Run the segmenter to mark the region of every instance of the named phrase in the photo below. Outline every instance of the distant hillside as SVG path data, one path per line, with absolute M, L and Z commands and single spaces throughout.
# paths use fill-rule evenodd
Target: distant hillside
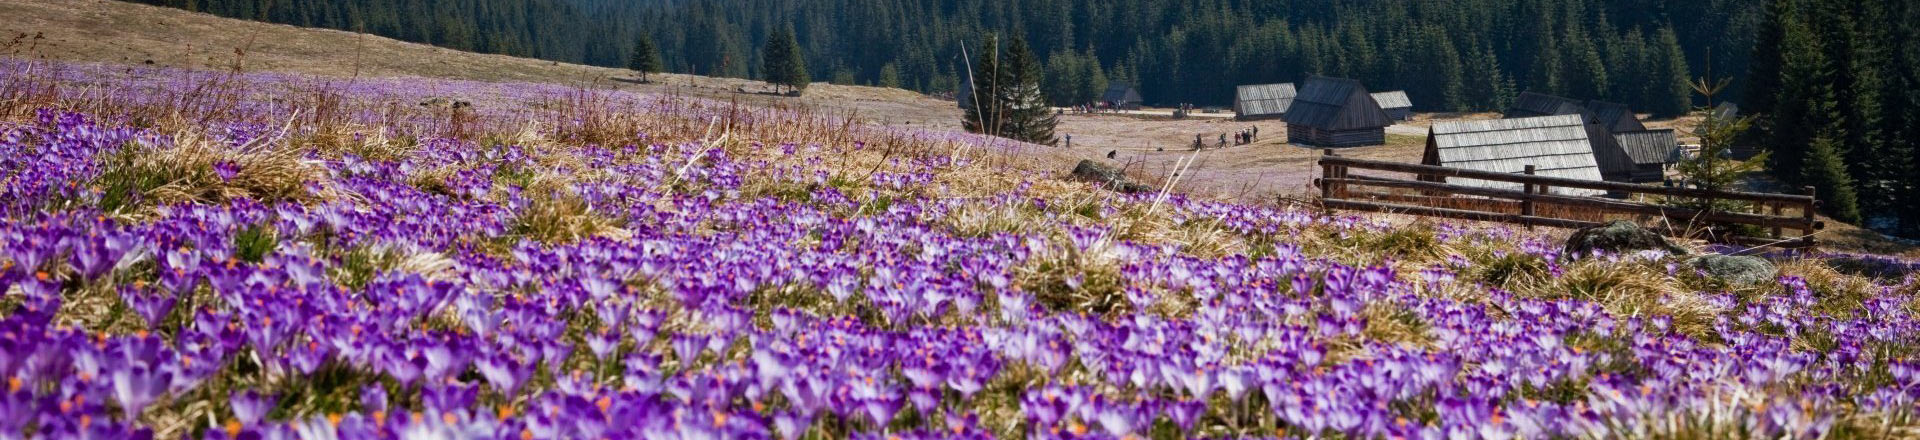
M 410 76 L 430 78 L 575 84 L 741 100 L 752 103 L 813 106 L 837 113 L 857 113 L 861 117 L 886 122 L 957 127 L 957 113 L 952 104 L 908 91 L 867 87 L 820 85 L 810 88 L 804 98 L 773 98 L 755 93 L 765 86 L 757 81 L 672 74 L 654 76 L 654 84 L 633 84 L 628 70 L 461 51 L 364 34 L 237 20 L 175 9 L 108 0 L 0 0 L 0 45 L 24 34 L 17 45 L 0 46 L 0 56 L 8 56 L 214 70 L 229 70 L 238 59 L 244 71 L 276 71 L 339 77 L 383 77 Z
M 1626 102 L 1642 110 L 1669 115 L 1680 113 L 1688 99 L 1677 81 L 1706 73 L 1709 50 L 1714 73 L 1724 76 L 1744 73 L 1764 0 L 1441 0 L 1437 1 L 1311 0 L 1222 1 L 1212 0 L 1031 0 L 1016 2 L 977 0 L 705 0 L 663 1 L 565 0 L 362 0 L 319 2 L 251 0 L 139 0 L 243 18 L 340 29 L 356 29 L 396 38 L 482 52 L 514 54 L 604 66 L 622 65 L 636 35 L 645 32 L 657 42 L 671 71 L 733 77 L 757 77 L 759 48 L 773 28 L 792 25 L 801 39 L 814 78 L 872 84 L 896 78 L 902 86 L 924 91 L 952 90 L 959 76 L 961 47 L 991 32 L 1023 34 L 1060 74 L 1089 75 L 1088 60 L 1097 60 L 1103 78 L 1138 83 L 1149 103 L 1226 104 L 1233 84 L 1294 81 L 1309 73 L 1359 78 L 1377 89 L 1407 89 L 1419 108 L 1429 110 L 1496 109 L 1520 89 Z M 1049 94 L 1063 102 L 1093 98 L 1063 88 Z

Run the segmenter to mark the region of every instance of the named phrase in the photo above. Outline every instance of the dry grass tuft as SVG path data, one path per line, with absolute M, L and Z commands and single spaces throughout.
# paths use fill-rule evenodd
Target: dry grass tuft
M 234 147 L 196 131 L 184 130 L 173 136 L 173 144 L 164 146 L 135 142 L 122 147 L 119 151 L 102 158 L 103 171 L 93 184 L 102 197 L 101 207 L 108 212 L 130 213 L 161 205 L 190 202 L 219 203 L 235 199 L 246 198 L 269 203 L 280 201 L 313 201 L 331 198 L 325 189 L 319 195 L 307 189 L 309 183 L 318 184 L 328 179 L 322 165 L 302 158 L 304 150 L 272 138 L 260 138 Z M 223 169 L 232 174 L 223 176 Z

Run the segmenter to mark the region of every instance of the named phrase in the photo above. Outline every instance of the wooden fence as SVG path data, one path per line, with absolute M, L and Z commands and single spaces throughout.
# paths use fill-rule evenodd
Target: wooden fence
M 1346 158 L 1326 149 L 1319 161 L 1323 176 L 1314 182 L 1321 189 L 1320 200 L 1325 208 L 1509 223 L 1529 226 L 1576 228 L 1597 226 L 1613 220 L 1633 220 L 1670 236 L 1696 238 L 1725 243 L 1790 248 L 1814 247 L 1814 232 L 1824 228 L 1824 222 L 1814 219 L 1818 202 L 1810 186 L 1804 195 L 1777 194 L 1664 187 L 1533 175 L 1532 165 L 1520 174 Z M 1749 212 L 1688 208 L 1658 203 L 1669 200 L 1748 202 Z M 1521 184 L 1521 190 L 1478 187 L 1444 183 L 1445 178 L 1461 178 Z M 1551 194 L 1550 188 L 1569 188 L 1604 191 L 1621 199 Z M 1352 174 L 1353 169 L 1414 175 L 1410 180 Z M 1799 236 L 1783 236 L 1783 230 L 1798 230 Z

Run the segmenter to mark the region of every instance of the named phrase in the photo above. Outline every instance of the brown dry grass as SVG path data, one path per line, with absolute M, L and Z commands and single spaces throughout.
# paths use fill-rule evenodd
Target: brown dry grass
M 0 40 L 10 40 L 19 35 L 45 36 L 11 55 L 43 57 L 57 60 L 218 70 L 234 68 L 236 50 L 246 52 L 242 70 L 287 72 L 336 77 L 415 77 L 493 81 L 596 85 L 600 87 L 726 99 L 737 98 L 759 105 L 818 107 L 880 123 L 958 128 L 959 111 L 952 103 L 905 90 L 815 83 L 802 98 L 782 98 L 759 94 L 768 87 L 760 81 L 675 74 L 655 74 L 653 84 L 634 84 L 631 71 L 498 55 L 470 53 L 351 32 L 237 20 L 173 9 L 108 0 L 0 0 Z

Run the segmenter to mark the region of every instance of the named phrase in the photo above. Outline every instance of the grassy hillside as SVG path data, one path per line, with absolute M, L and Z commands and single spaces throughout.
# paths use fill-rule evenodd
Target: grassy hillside
M 1033 161 L 1036 147 L 947 132 L 860 124 L 815 110 L 750 107 L 692 97 L 549 85 L 404 78 L 354 81 L 286 74 L 242 74 L 15 60 L 0 62 L 0 246 L 0 344 L 8 346 L 0 432 L 51 437 L 89 435 L 394 437 L 417 434 L 546 437 L 970 438 L 1048 436 L 1091 438 L 1478 436 L 1648 438 L 1904 437 L 1919 434 L 1920 285 L 1908 260 L 1779 255 L 1780 281 L 1738 285 L 1694 271 L 1675 255 L 1647 253 L 1569 260 L 1553 233 L 1216 202 L 1163 193 L 1125 196 L 1067 180 Z M 491 106 L 436 105 L 446 95 L 483 97 Z
M 1324 212 L 1305 206 L 1224 202 L 1170 192 L 1124 195 L 1060 177 L 1053 150 L 928 127 L 867 123 L 825 106 L 767 106 L 625 86 L 398 77 L 373 78 L 0 58 L 0 402 L 0 437 L 396 438 L 421 436 L 551 438 L 1715 438 L 1910 438 L 1920 433 L 1920 266 L 1911 260 L 1853 255 L 1773 254 L 1777 278 L 1740 284 L 1693 269 L 1686 257 L 1655 251 L 1574 259 L 1560 249 L 1563 232 Z
M 655 84 L 636 84 L 630 71 L 514 57 L 463 52 L 357 33 L 254 22 L 111 0 L 0 0 L 0 42 L 10 42 L 0 53 L 18 57 L 194 69 L 300 73 L 329 77 L 403 77 L 589 85 L 604 88 L 697 96 L 726 100 L 737 99 L 763 105 L 807 106 L 885 123 L 958 127 L 958 111 L 949 103 L 904 90 L 816 83 L 802 99 L 775 99 L 758 94 L 769 89 L 757 81 L 672 74 L 655 75 Z

